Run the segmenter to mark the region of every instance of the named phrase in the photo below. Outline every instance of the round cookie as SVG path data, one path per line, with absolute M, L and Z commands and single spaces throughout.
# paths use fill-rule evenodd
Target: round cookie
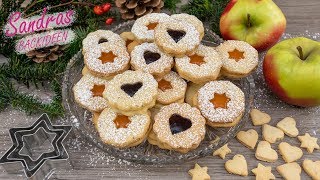
M 97 30 L 97 31 L 89 33 L 82 43 L 83 47 L 82 52 L 84 56 L 87 52 L 97 48 L 101 45 L 104 44 L 110 44 L 116 46 L 125 47 L 125 41 L 117 34 L 111 31 L 107 30 Z
M 96 128 L 102 141 L 107 144 L 120 148 L 130 147 L 138 145 L 146 139 L 148 132 L 150 128 L 151 122 L 150 118 L 148 114 L 142 114 L 130 116 L 127 116 L 117 113 L 110 108 L 106 108 L 106 109 L 102 111 L 96 122 Z
M 185 79 L 197 84 L 202 84 L 217 79 L 219 75 L 221 66 L 222 66 L 222 62 L 218 53 L 210 47 L 202 45 L 199 45 L 198 49 L 197 49 L 193 55 L 185 56 L 184 56 L 180 58 L 175 58 L 175 63 L 176 61 L 175 67 L 180 76 Z
M 153 42 L 154 40 L 154 30 L 156 26 L 160 23 L 171 20 L 170 19 L 170 16 L 164 13 L 151 13 L 137 19 L 132 27 L 131 32 L 135 35 L 136 39 L 140 42 Z
M 158 84 L 151 74 L 139 71 L 134 71 L 128 70 L 121 74 L 116 75 L 113 79 L 109 81 L 109 83 L 107 87 L 103 93 L 103 97 L 106 98 L 109 105 L 111 107 L 116 111 L 122 114 L 129 116 L 136 114 L 142 114 L 146 113 L 148 109 L 154 106 L 156 101 L 157 95 L 157 89 Z
M 130 57 L 125 47 L 114 46 L 114 45 L 107 43 L 109 44 L 101 44 L 98 48 L 88 51 L 84 56 L 84 62 L 86 66 L 90 73 L 96 76 L 107 78 L 114 75 L 122 72 L 128 69 L 129 65 Z
M 173 57 L 160 51 L 156 44 L 152 43 L 143 43 L 143 44 L 136 46 L 132 52 L 131 53 L 131 65 L 133 69 L 138 70 L 149 73 L 157 77 L 163 77 L 164 75 L 169 73 L 174 64 L 174 62 Z
M 250 74 L 257 67 L 258 63 L 258 51 L 249 44 L 243 41 L 229 40 L 221 44 L 216 48 L 222 59 L 223 63 L 223 65 L 221 71 L 222 75 L 223 75 L 230 78 L 241 78 L 246 76 Z
M 191 24 L 196 28 L 200 35 L 200 39 L 202 39 L 204 35 L 204 27 L 202 21 L 199 20 L 196 16 L 187 14 L 186 13 L 182 13 L 180 14 L 175 14 L 171 15 L 171 18 L 176 19 L 176 20 L 186 22 Z
M 155 121 L 152 130 L 156 137 L 151 139 L 151 141 L 155 139 L 163 145 L 159 148 L 163 148 L 185 153 L 198 147 L 200 143 L 203 139 L 205 135 L 205 121 L 204 117 L 200 113 L 200 111 L 196 108 L 191 107 L 190 105 L 185 103 L 181 104 L 177 103 L 173 103 L 169 105 L 162 107 L 159 112 L 155 115 L 154 120 Z
M 79 105 L 92 112 L 100 112 L 107 107 L 107 102 L 105 101 L 107 100 L 102 97 L 103 92 L 107 86 L 108 84 L 108 80 L 107 80 L 92 76 L 91 74 L 86 74 L 75 84 L 73 88 L 74 98 L 75 100 Z
M 197 106 L 200 110 L 202 115 L 207 119 L 207 124 L 213 127 L 230 127 L 235 125 L 241 120 L 243 113 L 245 109 L 245 98 L 244 94 L 241 89 L 229 81 L 211 81 L 206 84 L 198 90 L 197 99 Z
M 158 82 L 158 90 L 157 103 L 161 104 L 162 105 L 167 105 L 177 101 L 181 103 L 185 102 L 184 101 L 185 93 L 186 93 L 187 83 L 176 73 L 172 71 L 170 73 L 166 75 L 162 78 L 157 80 Z
M 131 43 L 136 40 L 136 39 L 133 33 L 131 32 L 122 32 L 120 35 L 120 36 L 125 42 L 127 47 L 130 43 Z
M 199 33 L 194 26 L 188 23 L 183 22 L 175 20 L 173 20 L 169 22 L 164 22 L 157 25 L 155 29 L 155 42 L 159 47 L 160 49 L 164 51 L 164 52 L 176 57 L 181 57 L 185 55 L 185 54 L 189 55 L 192 54 L 199 45 L 201 40 L 200 38 L 200 34 Z

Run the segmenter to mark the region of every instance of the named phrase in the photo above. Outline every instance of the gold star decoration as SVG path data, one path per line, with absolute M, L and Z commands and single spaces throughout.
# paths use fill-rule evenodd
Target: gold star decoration
M 304 136 L 298 136 L 299 141 L 301 142 L 301 146 L 299 147 L 306 148 L 309 153 L 312 153 L 314 149 L 320 149 L 319 145 L 317 143 L 317 138 L 313 137 L 312 137 L 307 133 L 306 132 Z
M 232 51 L 228 52 L 229 56 L 229 59 L 233 59 L 237 62 L 242 59 L 244 59 L 244 52 L 240 51 L 236 49 L 235 49 Z
M 252 171 L 255 175 L 256 176 L 256 180 L 268 180 L 273 179 L 271 180 L 275 179 L 275 177 L 272 173 L 272 168 L 269 166 L 267 166 L 267 167 L 259 163 L 258 162 L 258 167 L 254 169 L 252 169 Z
M 188 172 L 191 177 L 192 175 L 192 180 L 210 180 L 210 176 L 207 173 L 207 169 L 209 168 L 205 167 L 201 167 L 197 164 L 196 163 L 194 169 L 190 169 Z
M 231 153 L 231 149 L 228 148 L 228 143 L 226 144 L 220 148 L 213 152 L 214 157 L 215 156 L 217 155 L 219 156 L 223 159 L 225 159 L 225 156 L 230 153 Z

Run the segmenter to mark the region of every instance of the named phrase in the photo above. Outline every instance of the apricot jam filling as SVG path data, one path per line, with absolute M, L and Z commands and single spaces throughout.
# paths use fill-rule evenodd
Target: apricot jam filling
M 154 30 L 158 24 L 159 23 L 151 23 L 147 25 L 148 30 Z
M 103 52 L 101 52 L 101 56 L 99 58 L 102 62 L 102 64 L 104 64 L 108 62 L 112 63 L 113 61 L 114 63 L 114 60 L 117 56 L 113 54 L 113 52 L 111 51 L 107 53 Z
M 91 91 L 93 95 L 93 97 L 97 97 L 97 96 L 101 97 L 104 95 L 102 95 L 105 88 L 105 85 L 94 85 L 92 89 L 91 90 Z
M 231 99 L 227 97 L 226 94 L 226 93 L 221 94 L 215 93 L 214 94 L 213 100 L 212 98 L 210 101 L 214 106 L 215 109 L 220 108 L 222 108 L 227 109 L 227 105 L 230 100 Z
M 131 122 L 128 116 L 122 115 L 117 115 L 117 116 L 114 121 L 115 124 L 117 129 L 122 128 L 127 128 L 128 126 Z
M 240 51 L 236 49 L 232 50 L 234 51 L 227 52 L 229 53 L 229 59 L 233 59 L 237 62 L 241 60 L 242 59 L 244 59 L 244 52 Z
M 158 88 L 162 90 L 163 91 L 170 89 L 172 89 L 172 86 L 170 82 L 163 79 L 162 78 L 159 82 L 158 80 Z
M 205 58 L 202 56 L 200 56 L 196 54 L 195 54 L 191 56 L 189 56 L 190 60 L 190 63 L 195 64 L 199 66 L 205 63 L 206 63 L 203 59 Z

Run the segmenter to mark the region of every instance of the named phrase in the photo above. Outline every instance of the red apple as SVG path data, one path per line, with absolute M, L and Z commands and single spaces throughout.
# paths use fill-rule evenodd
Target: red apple
M 265 50 L 269 48 L 276 43 L 284 32 L 286 27 L 286 19 L 282 12 L 276 4 L 271 0 L 231 0 L 227 6 L 222 14 L 220 21 L 220 31 L 224 39 L 229 40 L 239 40 L 247 42 L 259 51 Z
M 266 83 L 270 88 L 279 98 L 288 103 L 294 105 L 306 107 L 320 105 L 320 43 L 316 41 L 302 37 L 298 37 L 282 41 L 271 48 L 267 53 L 264 59 L 263 66 L 263 71 Z

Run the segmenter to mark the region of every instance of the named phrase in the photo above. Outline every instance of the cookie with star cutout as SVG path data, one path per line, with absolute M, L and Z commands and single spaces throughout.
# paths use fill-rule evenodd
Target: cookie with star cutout
M 245 107 L 245 99 L 244 94 L 241 89 L 229 81 L 211 81 L 206 84 L 198 90 L 197 97 L 196 105 L 200 110 L 202 114 L 207 120 L 207 125 L 214 127 L 230 127 L 235 125 L 241 120 Z

